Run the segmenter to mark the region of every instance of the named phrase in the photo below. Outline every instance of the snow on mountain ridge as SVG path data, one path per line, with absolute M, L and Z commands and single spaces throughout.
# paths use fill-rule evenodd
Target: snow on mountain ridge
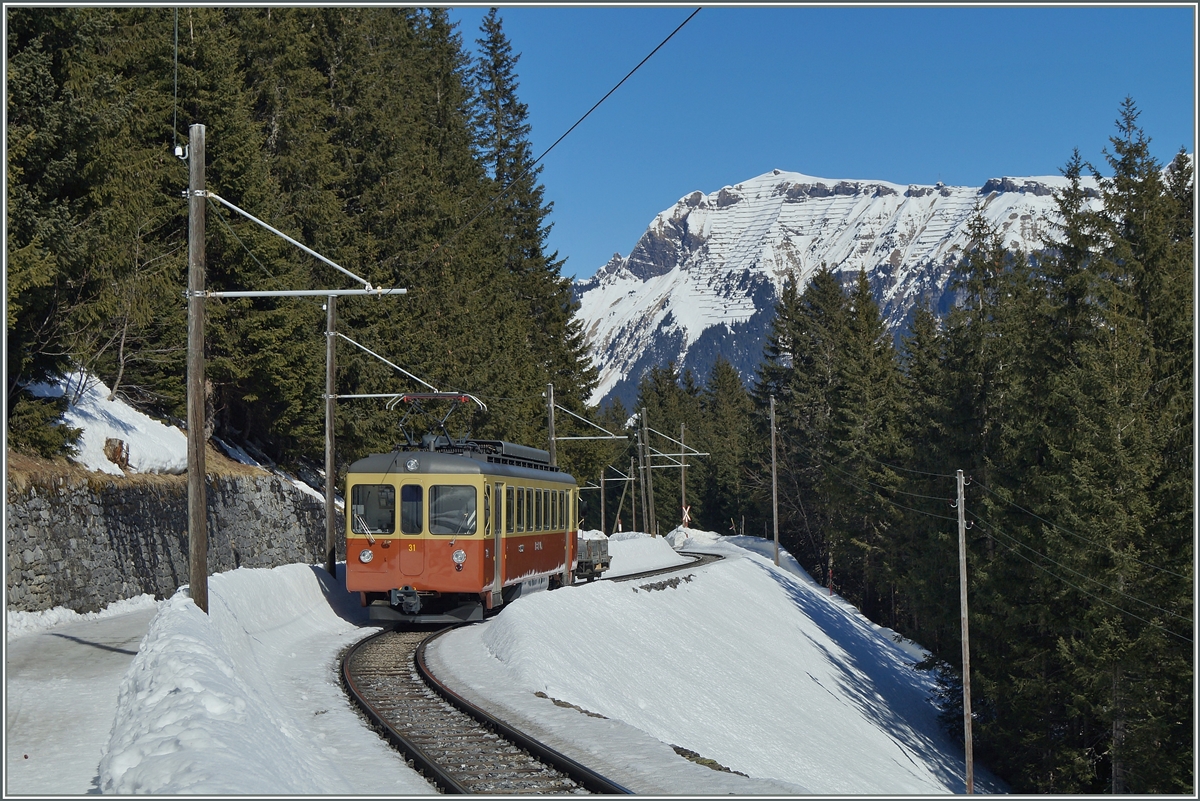
M 691 192 L 656 216 L 627 258 L 617 254 L 590 279 L 575 284 L 579 315 L 601 377 L 591 403 L 615 396 L 630 404 L 642 373 L 669 361 L 704 378 L 719 352 L 748 379 L 759 361 L 776 299 L 788 279 L 803 287 L 821 264 L 828 264 L 847 281 L 864 269 L 891 331 L 902 331 L 917 300 L 923 297 L 944 311 L 951 301 L 947 280 L 968 242 L 967 225 L 977 205 L 1008 242 L 1031 251 L 1046 243 L 1057 214 L 1053 193 L 1068 183 L 1060 176 L 992 178 L 981 188 L 900 184 L 878 180 L 827 179 L 778 169 L 711 193 Z M 1095 193 L 1095 180 L 1087 177 L 1082 184 Z

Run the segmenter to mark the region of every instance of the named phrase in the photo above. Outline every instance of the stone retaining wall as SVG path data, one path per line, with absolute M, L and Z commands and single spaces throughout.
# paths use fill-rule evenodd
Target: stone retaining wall
M 8 610 L 41 611 L 61 605 L 79 612 L 98 611 L 114 601 L 148 593 L 164 599 L 189 582 L 186 476 L 139 476 L 116 478 L 95 474 L 37 478 L 19 487 L 8 481 L 5 523 Z M 324 502 L 275 475 L 209 475 L 207 487 L 209 574 L 245 567 L 267 568 L 292 563 L 320 564 L 324 562 L 325 520 Z M 339 559 L 344 559 L 344 541 L 339 537 Z M 338 512 L 337 531 L 342 531 L 342 516 Z

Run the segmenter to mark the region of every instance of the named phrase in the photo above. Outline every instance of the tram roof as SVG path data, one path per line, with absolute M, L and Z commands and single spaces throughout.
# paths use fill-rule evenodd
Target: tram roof
M 575 485 L 575 479 L 569 474 L 548 465 L 538 466 L 537 462 L 514 458 L 500 454 L 490 454 L 473 451 L 451 452 L 420 450 L 402 450 L 379 454 L 372 454 L 352 463 L 349 468 L 349 473 L 396 474 L 400 475 L 449 474 L 478 475 L 483 474 Z

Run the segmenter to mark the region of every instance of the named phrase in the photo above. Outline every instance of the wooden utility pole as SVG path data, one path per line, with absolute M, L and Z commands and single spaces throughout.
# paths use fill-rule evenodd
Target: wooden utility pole
M 208 297 L 325 297 L 327 301 L 326 468 L 326 569 L 334 576 L 336 568 L 336 544 L 334 494 L 336 479 L 333 431 L 335 394 L 334 389 L 335 364 L 334 351 L 336 313 L 335 297 L 342 295 L 404 295 L 408 290 L 401 288 L 375 288 L 365 280 L 205 188 L 205 125 L 193 124 L 190 128 L 189 181 L 188 286 L 187 408 L 188 422 L 188 520 L 190 588 L 193 599 L 202 610 L 208 612 L 205 462 L 204 299 Z M 211 200 L 219 202 L 332 267 L 363 284 L 365 288 L 344 290 L 210 291 L 205 290 L 205 202 Z
M 601 533 L 607 535 L 606 524 L 606 505 L 605 482 L 605 469 L 607 468 L 602 467 L 600 473 L 600 478 L 599 482 L 600 488 L 600 511 Z
M 205 319 L 204 298 L 206 261 L 205 248 L 205 125 L 192 123 L 189 130 L 189 188 L 187 328 L 187 431 L 189 579 L 191 598 L 202 611 L 208 613 L 207 560 L 207 533 L 206 472 L 204 327 Z
M 325 415 L 325 495 L 326 518 L 325 565 L 328 573 L 336 579 L 336 518 L 334 501 L 336 480 L 335 439 L 334 427 L 335 411 L 335 386 L 336 296 L 331 295 L 326 298 L 327 324 Z
M 637 445 L 638 467 L 639 486 L 641 497 L 644 526 L 648 533 L 652 533 L 649 528 L 649 509 L 646 492 L 647 477 L 646 476 L 646 462 L 644 440 L 644 421 L 639 418 L 639 422 L 643 424 L 639 427 Z
M 973 748 L 970 682 L 970 659 L 968 619 L 966 556 L 965 486 L 963 471 L 959 469 L 956 474 L 959 548 L 960 598 L 964 724 L 964 740 L 966 765 L 965 785 L 967 794 L 973 794 Z
M 643 446 L 645 457 L 645 482 L 646 502 L 644 510 L 644 515 L 652 537 L 657 537 L 657 526 L 654 497 L 652 469 L 653 465 L 649 440 L 649 431 L 647 410 L 643 407 L 642 414 Z
M 553 384 L 548 384 L 546 394 L 548 405 L 548 425 L 550 465 L 557 466 L 555 430 L 555 409 Z
M 637 497 L 638 491 L 636 487 L 631 487 L 630 497 L 631 501 L 631 524 L 630 531 L 637 531 Z M 634 468 L 634 459 L 631 455 L 630 460 L 630 467 L 629 471 L 630 481 L 633 482 L 636 475 Z M 640 455 L 640 444 L 639 446 L 639 457 Z M 639 444 L 640 442 L 640 433 L 639 435 Z
M 771 457 L 772 489 L 772 501 L 774 536 L 774 565 L 779 566 L 779 533 L 778 518 L 777 485 L 776 438 L 775 399 L 773 394 L 770 398 Z

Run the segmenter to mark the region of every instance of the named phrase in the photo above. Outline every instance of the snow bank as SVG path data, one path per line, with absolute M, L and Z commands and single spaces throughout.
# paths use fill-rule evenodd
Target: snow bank
M 940 730 L 929 676 L 914 669 L 912 657 L 859 615 L 849 613 L 812 583 L 733 543 L 718 541 L 700 547 L 725 556 L 722 562 L 679 573 L 677 582 L 600 582 L 520 599 L 483 626 L 453 632 L 452 638 L 474 638 L 478 661 L 470 670 L 479 681 L 547 695 L 636 728 L 661 741 L 689 749 L 747 775 L 783 781 L 822 794 L 942 794 L 962 788 L 962 752 Z
M 354 716 L 343 713 L 347 703 L 335 671 L 336 654 L 345 646 L 370 632 L 351 621 L 363 614 L 349 594 L 312 565 L 291 565 L 269 570 L 242 569 L 210 577 L 210 614 L 202 613 L 184 589 L 163 604 L 121 684 L 111 737 L 99 767 L 99 787 L 104 794 L 298 794 L 431 793 L 433 788 L 396 759 L 383 742 Z
M 128 448 L 128 468 L 129 472 L 177 474 L 185 472 L 187 464 L 187 437 L 180 429 L 166 425 L 143 414 L 119 399 L 107 400 L 112 391 L 92 375 L 75 373 L 54 383 L 40 383 L 27 387 L 32 394 L 39 397 L 80 396 L 69 405 L 62 418 L 63 424 L 83 430 L 77 445 L 78 453 L 73 459 L 88 469 L 122 476 L 125 472 L 104 453 L 107 439 L 120 439 Z M 81 381 L 84 388 L 79 392 Z
M 663 567 L 685 564 L 693 560 L 675 553 L 667 539 L 662 537 L 654 538 L 642 532 L 619 532 L 612 535 L 609 539 L 610 568 L 604 572 L 604 578 L 610 578 L 632 574 Z
M 667 541 L 678 551 L 689 544 L 711 544 L 722 539 L 721 535 L 707 531 L 680 526 L 669 532 L 666 536 Z
M 579 539 L 586 540 L 605 540 L 609 539 L 602 531 L 596 530 L 580 529 L 577 533 Z
M 154 595 L 144 594 L 138 597 L 116 601 L 99 612 L 81 613 L 61 606 L 48 610 L 36 612 L 6 610 L 6 641 L 10 642 L 15 638 L 53 628 L 61 625 L 83 621 L 104 619 L 158 606 L 164 602 L 155 600 Z

